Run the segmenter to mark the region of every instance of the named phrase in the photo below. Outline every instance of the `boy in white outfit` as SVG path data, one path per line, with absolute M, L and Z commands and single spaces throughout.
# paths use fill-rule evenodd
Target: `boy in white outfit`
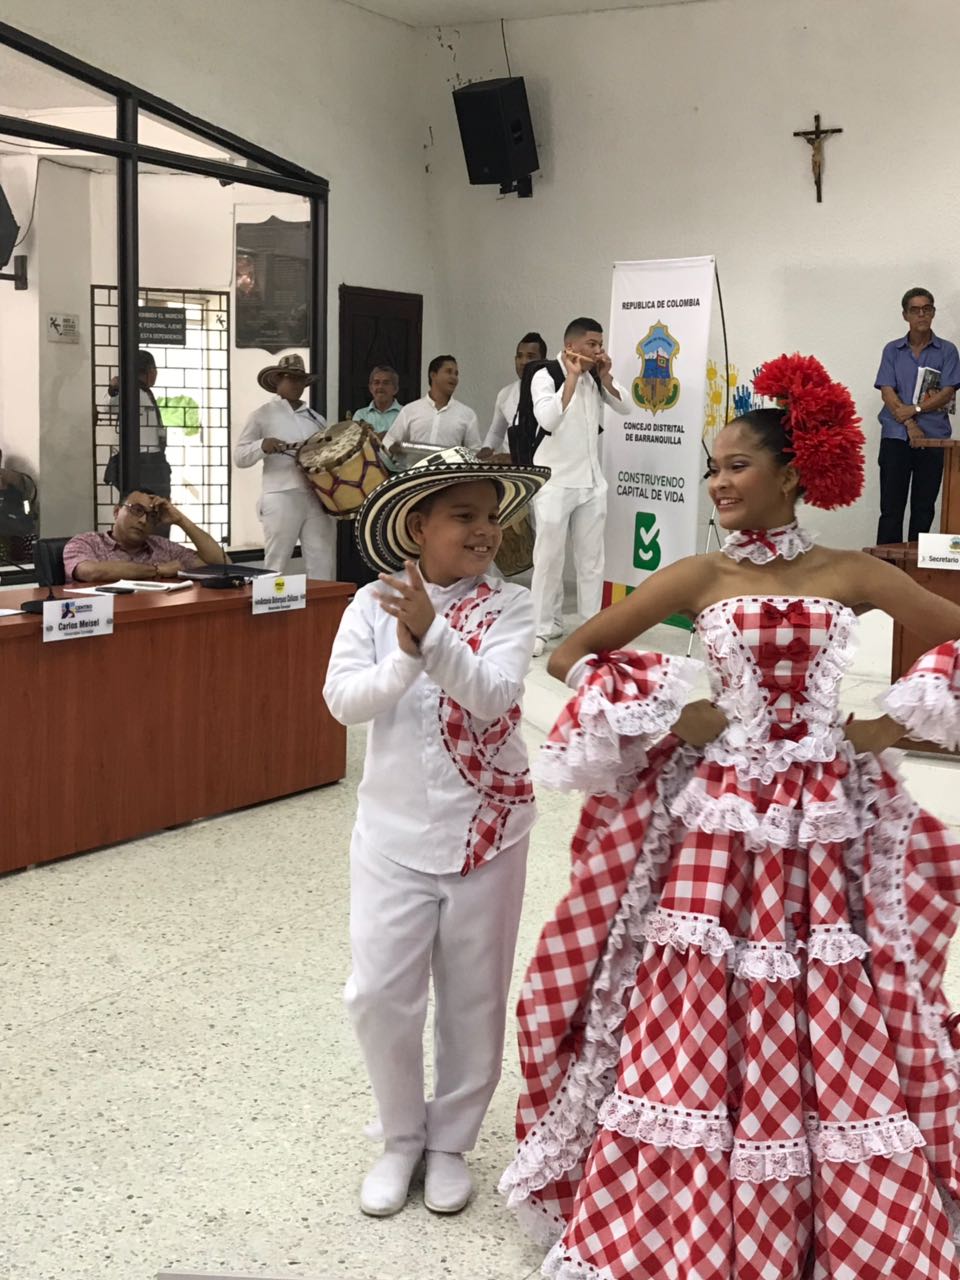
M 550 474 L 545 468 L 481 464 L 465 449 L 449 449 L 390 479 L 371 494 L 357 518 L 357 543 L 381 580 L 360 589 L 344 615 L 330 659 L 323 695 L 333 715 L 345 725 L 371 721 L 351 848 L 351 940 L 353 969 L 345 998 L 364 1055 L 383 1127 L 384 1151 L 362 1183 L 361 1208 L 370 1215 L 390 1216 L 404 1207 L 413 1173 L 426 1155 L 425 1203 L 434 1213 L 458 1212 L 467 1203 L 473 1187 L 463 1154 L 472 1149 L 500 1075 L 508 991 L 524 886 L 527 845 L 535 811 L 518 704 L 536 633 L 530 592 L 487 573 L 501 542 L 500 526 L 523 510 Z M 433 1098 L 425 1098 L 422 1039 L 431 974 L 435 996 Z

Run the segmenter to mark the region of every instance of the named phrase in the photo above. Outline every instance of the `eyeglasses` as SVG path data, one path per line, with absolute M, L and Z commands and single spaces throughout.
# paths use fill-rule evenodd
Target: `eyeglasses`
M 129 511 L 135 517 L 142 517 L 148 521 L 155 522 L 159 519 L 159 515 L 154 508 L 146 508 L 138 503 L 123 503 L 123 507 Z
M 931 315 L 935 313 L 935 307 L 929 304 L 922 306 L 911 306 L 907 308 L 908 314 L 918 316 Z

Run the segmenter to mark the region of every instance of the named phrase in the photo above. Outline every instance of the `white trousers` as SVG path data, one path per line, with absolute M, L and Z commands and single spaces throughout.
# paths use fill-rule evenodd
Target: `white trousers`
M 567 488 L 547 483 L 534 500 L 536 519 L 536 537 L 533 556 L 534 564 L 531 588 L 538 636 L 548 638 L 551 633 L 558 592 L 562 593 L 566 540 L 569 528 L 577 578 L 578 610 L 584 622 L 601 610 L 604 563 L 604 530 L 607 502 L 606 490 Z
M 306 490 L 291 489 L 262 494 L 258 508 L 264 534 L 264 563 L 267 568 L 280 573 L 288 572 L 288 563 L 298 540 L 301 544 L 305 572 L 308 579 L 334 580 L 336 576 L 336 525 L 334 519 L 325 512 L 314 495 Z
M 425 1146 L 429 1149 L 457 1153 L 472 1150 L 501 1073 L 508 996 L 525 880 L 528 835 L 467 875 L 436 875 L 399 866 L 369 847 L 354 833 L 351 845 L 351 894 L 350 927 L 353 970 L 345 991 L 345 1001 L 365 1059 L 386 1142 Z M 432 1100 L 425 1099 L 423 1038 L 431 973 L 434 987 L 434 1084 Z

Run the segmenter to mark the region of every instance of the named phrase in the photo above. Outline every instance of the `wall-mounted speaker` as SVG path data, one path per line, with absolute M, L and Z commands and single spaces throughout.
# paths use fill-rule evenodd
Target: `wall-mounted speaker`
M 19 228 L 2 188 L 0 186 L 0 269 L 4 268 L 9 261 L 16 243 Z
M 517 191 L 519 195 L 530 195 L 532 191 L 530 177 L 539 167 L 523 77 L 509 77 L 474 83 L 452 91 L 470 184 L 498 184 L 503 192 Z

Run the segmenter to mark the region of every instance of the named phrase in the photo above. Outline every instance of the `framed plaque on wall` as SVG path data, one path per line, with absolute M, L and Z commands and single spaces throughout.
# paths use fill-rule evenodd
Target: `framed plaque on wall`
M 237 348 L 258 348 L 274 354 L 287 348 L 308 346 L 310 341 L 309 287 L 310 256 L 309 243 L 309 223 L 305 221 L 291 222 L 272 216 L 260 223 L 236 223 L 235 314 L 236 318 L 235 339 Z

